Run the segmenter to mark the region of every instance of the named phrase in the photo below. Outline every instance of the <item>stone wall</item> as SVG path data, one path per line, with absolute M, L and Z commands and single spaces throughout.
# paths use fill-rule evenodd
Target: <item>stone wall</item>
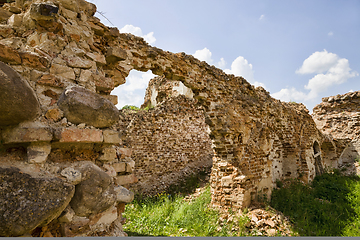
M 313 110 L 313 118 L 319 129 L 325 134 L 331 135 L 340 142 L 340 141 L 347 145 L 346 146 L 338 161 L 341 164 L 354 163 L 355 158 L 359 158 L 360 152 L 360 106 L 359 108 L 360 100 L 360 91 L 351 92 L 341 95 L 327 97 L 322 99 L 322 103 L 315 106 Z
M 138 111 L 124 110 L 120 110 L 120 120 L 119 131 L 124 143 L 132 148 L 132 157 L 136 163 L 135 174 L 138 178 L 138 182 L 130 186 L 130 189 L 137 193 L 145 195 L 155 195 L 160 192 L 168 190 L 169 187 L 175 185 L 194 174 L 195 176 L 200 171 L 211 168 L 213 153 L 208 127 L 205 123 L 205 119 L 203 111 L 195 106 L 196 100 L 190 99 L 182 95 L 178 95 L 167 92 L 166 97 L 163 101 L 148 109 L 143 109 Z M 152 89 L 157 81 L 162 78 L 151 79 L 148 89 Z M 158 89 L 159 95 L 163 95 L 164 91 Z M 177 82 L 167 82 L 169 86 Z
M 23 235 L 44 236 L 125 236 L 122 227 L 123 219 L 121 215 L 127 202 L 131 202 L 134 194 L 121 186 L 137 181 L 133 174 L 134 162 L 129 158 L 123 157 L 127 151 L 122 145 L 119 135 L 114 126 L 119 122 L 119 113 L 115 106 L 118 97 L 109 95 L 112 89 L 125 81 L 111 74 L 117 62 L 127 57 L 123 49 L 109 47 L 101 50 L 97 46 L 102 46 L 100 36 L 102 29 L 98 20 L 93 16 L 96 11 L 96 6 L 83 0 L 57 0 L 53 1 L 13 1 L 3 4 L 0 13 L 0 150 L 0 236 L 19 236 Z M 117 37 L 109 34 L 106 38 Z
M 115 87 L 121 85 L 132 69 L 148 71 L 172 81 L 178 81 L 176 86 L 170 84 L 168 90 L 181 92 L 194 100 L 186 100 L 181 96 L 168 102 L 177 101 L 172 106 L 166 105 L 166 96 L 156 89 L 146 100 L 146 104 L 160 104 L 153 111 L 131 115 L 137 124 L 126 129 L 131 132 L 155 130 L 150 121 L 175 129 L 176 122 L 186 122 L 189 115 L 179 110 L 184 106 L 200 120 L 203 115 L 209 128 L 214 154 L 211 178 L 212 204 L 225 210 L 230 207 L 241 208 L 248 206 L 253 196 L 259 192 L 270 194 L 277 180 L 289 177 L 297 177 L 307 181 L 323 171 L 324 165 L 336 160 L 342 151 L 338 143 L 320 132 L 306 109 L 301 105 L 281 102 L 270 97 L 269 93 L 260 87 L 254 88 L 244 78 L 226 74 L 221 70 L 184 53 L 175 54 L 150 46 L 140 37 L 119 33 L 118 29 L 104 26 L 94 15 L 96 6 L 83 0 L 28 1 L 5 2 L 0 11 L 0 61 L 5 62 L 0 67 L 1 103 L 0 130 L 1 134 L 0 157 L 1 197 L 0 236 L 18 236 L 30 233 L 43 236 L 123 236 L 121 213 L 124 209 L 125 203 L 131 201 L 133 194 L 121 186 L 137 182 L 130 148 L 136 148 L 136 136 L 130 136 L 131 147 L 123 142 L 119 130 L 122 122 L 115 106 L 117 99 L 109 94 Z M 141 126 L 142 117 L 153 117 L 146 122 L 150 129 Z M 147 159 L 139 159 L 140 166 L 147 166 Z M 184 119 L 167 119 L 181 113 Z M 171 138 L 171 134 L 161 128 L 162 135 Z M 146 154 L 139 149 L 133 149 L 133 154 Z M 156 177 L 161 181 L 171 179 L 170 172 L 166 178 Z M 12 219 L 9 213 L 19 211 Z M 137 185 L 149 190 L 145 183 Z M 185 134 L 184 143 L 191 136 Z M 202 109 L 202 116 L 195 109 Z M 147 137 L 151 133 L 145 133 L 141 136 Z M 183 144 L 177 140 L 170 140 L 176 143 Z M 156 154 L 163 154 L 160 148 Z

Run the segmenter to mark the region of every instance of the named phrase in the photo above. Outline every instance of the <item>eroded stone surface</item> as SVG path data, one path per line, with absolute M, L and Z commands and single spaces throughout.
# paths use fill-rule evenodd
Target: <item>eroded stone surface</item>
M 59 216 L 68 204 L 73 196 L 75 188 L 71 185 L 69 185 L 57 178 L 35 178 L 17 168 L 12 167 L 8 168 L 0 167 L 0 236 L 20 236 L 31 231 L 38 226 L 44 226 L 52 220 Z
M 40 112 L 40 106 L 38 101 L 33 90 L 25 80 L 15 71 L 9 66 L 2 62 L 0 62 L 0 109 L 1 114 L 0 117 L 0 125 L 4 126 L 9 125 L 15 125 L 21 122 L 34 119 Z
M 77 215 L 83 217 L 89 216 L 91 214 L 96 214 L 100 212 L 105 210 L 115 203 L 116 199 L 115 194 L 114 187 L 112 183 L 112 178 L 93 163 L 82 163 L 78 170 L 82 173 L 82 181 L 76 186 L 76 190 L 73 198 L 70 203 L 70 205 Z
M 83 88 L 79 87 L 71 87 L 66 89 L 60 97 L 58 101 L 58 105 L 60 109 L 64 112 L 65 117 L 71 122 L 75 124 L 85 123 L 92 126 L 102 128 L 109 127 L 115 123 L 119 118 L 118 111 L 116 107 L 108 100 L 103 98 L 99 95 Z

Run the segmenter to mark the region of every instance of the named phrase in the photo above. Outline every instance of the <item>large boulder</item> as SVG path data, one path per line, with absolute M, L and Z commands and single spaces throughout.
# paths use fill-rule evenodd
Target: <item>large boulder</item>
M 9 66 L 2 62 L 0 62 L 0 119 L 0 126 L 15 125 L 19 124 L 21 122 L 34 119 L 40 112 L 40 105 L 36 97 L 34 90 L 30 86 L 27 81 L 22 78 L 18 73 Z
M 90 162 L 83 162 L 81 167 L 75 168 L 80 172 L 82 176 L 82 180 L 76 187 L 75 193 L 73 198 L 70 203 L 70 205 L 75 212 L 77 216 L 83 217 L 87 217 L 93 214 L 99 213 L 107 209 L 113 205 L 117 200 L 112 179 L 108 174 L 103 171 L 97 166 Z
M 85 124 L 100 128 L 105 128 L 111 126 L 119 120 L 119 112 L 113 103 L 97 94 L 86 89 L 81 87 L 75 86 L 71 86 L 66 89 L 61 95 L 57 103 L 59 107 L 64 113 L 65 117 L 71 122 L 75 124 L 85 123 Z
M 62 180 L 58 178 L 47 178 L 33 177 L 27 173 L 23 173 L 19 168 L 11 167 L 0 167 L 0 236 L 20 236 L 28 233 L 39 226 L 44 226 L 59 216 L 69 203 L 74 193 L 75 187 L 66 183 Z

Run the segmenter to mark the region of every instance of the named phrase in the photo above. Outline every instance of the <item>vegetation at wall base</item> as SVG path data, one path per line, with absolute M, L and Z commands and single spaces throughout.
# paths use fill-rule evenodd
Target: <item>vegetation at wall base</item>
M 240 230 L 247 222 L 248 218 L 239 217 L 238 221 L 240 226 L 234 226 L 234 223 L 225 224 L 219 229 L 219 213 L 216 209 L 211 209 L 209 205 L 211 198 L 210 188 L 209 185 L 199 197 L 189 203 L 180 195 L 173 197 L 164 193 L 152 198 L 148 198 L 140 200 L 134 200 L 133 203 L 127 205 L 124 216 L 127 220 L 123 230 L 130 236 L 218 236 L 242 236 L 245 234 L 241 231 L 231 231 L 236 227 Z
M 360 178 L 356 176 L 345 176 L 341 174 L 341 170 L 333 170 L 320 176 L 316 176 L 310 184 L 305 184 L 298 180 L 291 179 L 276 183 L 278 188 L 274 189 L 270 201 L 264 200 L 265 207 L 279 211 L 289 218 L 293 225 L 294 235 L 303 236 L 360 236 Z M 165 192 L 154 197 L 138 198 L 126 206 L 124 216 L 127 220 L 124 229 L 130 236 L 251 236 L 257 234 L 247 231 L 245 226 L 249 223 L 249 218 L 245 216 L 237 216 L 237 221 L 226 223 L 219 221 L 220 213 L 215 209 L 209 207 L 211 196 L 209 185 L 200 196 L 189 202 L 184 200 L 184 193 L 178 191 L 195 183 L 199 179 L 192 175 L 182 186 L 171 193 Z
M 342 176 L 339 170 L 334 170 L 317 177 L 309 184 L 304 184 L 298 180 L 288 180 L 284 182 L 282 187 L 273 190 L 270 205 L 277 210 L 283 212 L 284 215 L 289 216 L 294 225 L 295 230 L 302 236 L 360 236 L 360 184 L 358 176 Z

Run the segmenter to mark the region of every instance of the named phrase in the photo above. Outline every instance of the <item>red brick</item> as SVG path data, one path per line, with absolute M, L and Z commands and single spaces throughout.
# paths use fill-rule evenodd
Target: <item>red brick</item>
M 68 128 L 64 128 L 66 129 L 62 129 L 58 136 L 59 142 L 72 142 L 93 143 L 99 143 L 103 141 L 103 137 L 102 132 L 101 130 L 93 129 L 84 129 Z

